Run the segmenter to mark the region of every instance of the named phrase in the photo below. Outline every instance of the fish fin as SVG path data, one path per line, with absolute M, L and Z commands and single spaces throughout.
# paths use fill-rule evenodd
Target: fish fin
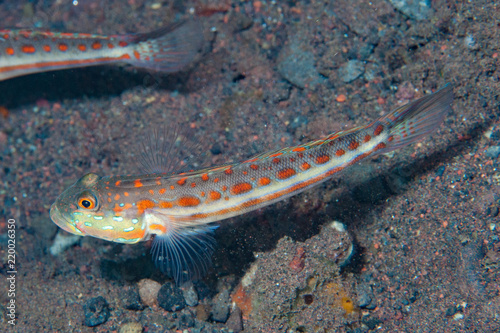
M 195 280 L 204 276 L 211 266 L 211 259 L 215 248 L 216 242 L 213 236 L 213 232 L 218 226 L 201 225 L 191 226 L 180 225 L 182 226 L 173 225 L 175 226 L 163 234 L 156 234 L 153 240 L 152 248 L 151 252 L 156 266 L 163 272 L 172 277 L 178 285 L 188 281 Z
M 195 142 L 193 133 L 188 130 L 181 129 L 179 125 L 166 126 L 162 126 L 154 127 L 145 134 L 143 138 L 139 143 L 140 149 L 140 158 L 136 159 L 137 166 L 142 172 L 147 174 L 160 173 L 176 173 L 185 172 L 189 170 L 198 169 L 205 164 L 206 154 L 207 150 L 201 142 Z
M 383 153 L 395 150 L 420 140 L 424 137 L 434 132 L 442 123 L 446 115 L 451 109 L 451 105 L 453 101 L 453 92 L 451 83 L 434 93 L 423 97 L 417 100 L 400 107 L 368 126 L 375 129 L 380 125 L 385 129 L 389 129 L 389 137 L 393 138 L 387 142 L 386 147 L 378 150 L 377 153 Z
M 131 44 L 133 54 L 126 62 L 134 66 L 166 72 L 174 72 L 178 71 L 194 60 L 195 57 L 204 44 L 204 38 L 201 23 L 196 20 L 189 20 L 169 25 L 148 33 L 130 35 L 126 35 L 119 37 Z

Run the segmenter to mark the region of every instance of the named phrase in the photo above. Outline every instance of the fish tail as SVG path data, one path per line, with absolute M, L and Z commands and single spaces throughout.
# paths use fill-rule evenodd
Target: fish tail
M 172 24 L 148 33 L 119 36 L 122 40 L 130 44 L 131 51 L 130 58 L 125 61 L 134 66 L 158 71 L 169 72 L 174 72 L 181 69 L 194 60 L 195 57 L 203 45 L 204 41 L 202 27 L 199 21 L 190 20 Z
M 403 147 L 418 141 L 437 130 L 443 121 L 445 116 L 451 108 L 453 97 L 452 85 L 448 83 L 445 87 L 434 93 L 423 97 L 415 101 L 398 108 L 387 115 L 370 124 L 368 127 L 373 129 L 374 133 L 379 133 L 386 132 L 388 136 L 384 147 L 380 147 L 377 153 L 386 153 Z

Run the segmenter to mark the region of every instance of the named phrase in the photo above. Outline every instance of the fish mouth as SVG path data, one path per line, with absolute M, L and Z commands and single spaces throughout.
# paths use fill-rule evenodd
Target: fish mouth
M 53 222 L 62 229 L 70 233 L 78 235 L 81 235 L 82 233 L 66 219 L 60 211 L 55 203 L 51 205 L 50 212 L 50 217 Z

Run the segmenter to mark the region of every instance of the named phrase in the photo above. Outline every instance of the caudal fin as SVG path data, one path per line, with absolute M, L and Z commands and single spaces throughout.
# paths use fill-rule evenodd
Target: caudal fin
M 405 146 L 420 140 L 426 136 L 431 134 L 440 126 L 451 107 L 453 96 L 452 86 L 449 84 L 434 93 L 423 97 L 399 108 L 370 125 L 375 129 L 379 126 L 380 129 L 388 129 L 390 133 L 386 147 L 377 151 L 377 153 L 382 153 L 391 151 Z
M 148 33 L 121 36 L 122 39 L 130 44 L 130 59 L 125 61 L 133 66 L 167 72 L 175 72 L 180 70 L 188 64 L 193 61 L 198 52 L 203 45 L 204 41 L 203 33 L 201 24 L 198 21 L 192 20 L 172 24 Z

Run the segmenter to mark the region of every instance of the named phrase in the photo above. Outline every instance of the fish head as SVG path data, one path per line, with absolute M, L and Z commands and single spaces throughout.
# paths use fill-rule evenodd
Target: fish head
M 52 205 L 50 211 L 50 216 L 53 222 L 64 230 L 73 234 L 84 236 L 90 236 L 111 241 L 123 243 L 135 243 L 143 239 L 145 235 L 145 227 L 144 223 L 140 223 L 140 219 L 136 218 L 122 209 L 112 209 L 104 196 L 106 190 L 105 179 L 93 173 L 89 173 L 82 177 L 74 184 L 63 192 Z

